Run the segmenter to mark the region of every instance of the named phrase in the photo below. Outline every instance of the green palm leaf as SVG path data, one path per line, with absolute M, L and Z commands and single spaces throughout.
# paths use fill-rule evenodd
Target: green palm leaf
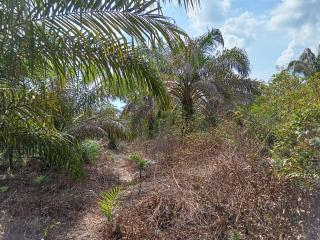
M 109 222 L 110 220 L 111 222 L 113 212 L 115 207 L 116 207 L 118 200 L 120 196 L 120 190 L 118 187 L 114 187 L 109 191 L 100 193 L 100 199 L 98 203 L 99 206 L 101 210 Z

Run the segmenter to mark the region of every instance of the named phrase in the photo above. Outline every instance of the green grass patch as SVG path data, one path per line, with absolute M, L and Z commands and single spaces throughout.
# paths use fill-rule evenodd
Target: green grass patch
M 4 193 L 8 191 L 9 189 L 9 187 L 7 186 L 1 186 L 0 189 L 0 193 Z

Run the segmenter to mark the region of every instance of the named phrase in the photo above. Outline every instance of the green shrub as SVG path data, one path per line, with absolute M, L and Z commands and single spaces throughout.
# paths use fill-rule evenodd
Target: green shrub
M 99 206 L 101 210 L 109 222 L 110 221 L 111 221 L 114 209 L 116 206 L 117 205 L 120 194 L 120 189 L 117 187 L 115 187 L 108 192 L 104 192 L 100 193 L 100 199 L 98 203 Z
M 100 150 L 100 146 L 98 141 L 93 140 L 89 139 L 87 139 L 83 141 L 80 146 L 80 150 L 82 155 L 82 158 L 84 162 L 95 163 L 98 158 Z
M 249 107 L 248 111 L 244 110 L 245 122 L 250 130 L 260 135 L 261 139 L 268 141 L 272 136 L 272 142 L 269 144 L 271 157 L 276 171 L 279 176 L 283 176 L 311 180 L 320 176 L 320 169 L 318 163 L 320 156 L 320 99 L 319 90 L 320 72 L 308 79 L 302 79 L 291 75 L 285 72 L 276 75 L 271 82 L 262 89 L 262 94 L 253 105 Z

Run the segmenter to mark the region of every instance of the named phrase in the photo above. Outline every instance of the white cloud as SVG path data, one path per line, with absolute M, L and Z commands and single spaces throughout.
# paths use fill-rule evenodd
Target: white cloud
M 207 30 L 209 26 L 214 28 L 218 28 L 224 21 L 228 14 L 231 9 L 231 1 L 229 0 L 218 1 L 214 0 L 205 0 L 201 1 L 201 8 L 198 10 L 189 12 L 188 17 L 189 17 L 190 27 L 195 36 L 201 34 Z
M 293 43 L 289 43 L 288 47 L 282 52 L 280 57 L 277 60 L 276 65 L 279 66 L 286 66 L 289 62 L 293 60 L 295 56 L 294 48 L 294 44 Z
M 225 42 L 226 47 L 233 47 L 235 46 L 243 48 L 246 47 L 256 37 L 257 27 L 264 23 L 258 19 L 250 12 L 239 12 L 239 9 L 232 9 L 231 0 L 224 0 L 220 1 L 212 0 L 203 0 L 201 3 L 201 9 L 195 12 L 190 12 L 188 16 L 189 16 L 190 28 L 193 35 L 199 35 L 204 33 L 207 29 L 214 28 L 219 28 L 222 32 Z
M 252 13 L 248 12 L 244 12 L 239 16 L 238 17 L 230 18 L 222 25 L 221 30 L 223 34 L 225 41 L 226 48 L 227 47 L 233 47 L 235 46 L 243 48 L 247 45 L 248 45 L 250 41 L 256 39 L 256 34 L 258 31 L 258 27 L 262 25 L 264 21 L 256 19 L 255 17 Z
M 229 0 L 223 0 L 221 4 L 222 4 L 222 9 L 223 7 L 224 12 L 228 12 L 226 11 L 230 10 L 231 6 L 231 1 Z
M 319 12 L 320 6 L 320 0 L 282 0 L 282 2 L 272 11 L 270 19 L 267 23 L 268 29 L 272 31 L 276 31 L 287 34 L 289 41 L 287 48 L 282 52 L 281 56 L 277 59 L 277 64 L 285 65 L 294 58 L 297 57 L 295 53 L 300 54 L 296 51 L 302 48 L 309 47 L 315 50 L 319 44 L 320 36 L 320 16 Z
M 269 65 L 273 64 L 275 65 L 286 66 L 292 60 L 298 57 L 302 52 L 303 48 L 309 47 L 316 52 L 320 39 L 320 0 L 280 0 L 273 6 L 273 10 L 264 12 L 263 15 L 257 15 L 255 11 L 251 12 L 247 10 L 237 9 L 236 4 L 232 4 L 232 0 L 202 0 L 202 7 L 198 12 L 189 13 L 189 31 L 193 36 L 203 34 L 207 29 L 214 28 L 218 28 L 222 31 L 227 49 L 235 46 L 247 49 L 250 54 L 252 50 L 255 61 L 265 62 L 270 61 Z M 288 45 L 283 48 L 283 42 Z M 262 68 L 260 62 L 256 64 Z

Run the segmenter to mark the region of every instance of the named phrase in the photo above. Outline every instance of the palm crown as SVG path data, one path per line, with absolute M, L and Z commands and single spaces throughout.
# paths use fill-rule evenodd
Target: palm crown
M 304 51 L 300 56 L 298 60 L 295 60 L 289 63 L 288 68 L 288 70 L 292 71 L 295 74 L 301 74 L 307 77 L 311 76 L 315 73 L 320 71 L 320 46 L 319 46 L 317 55 L 314 54 L 311 49 L 307 48 Z
M 170 60 L 164 64 L 162 74 L 167 81 L 170 93 L 175 97 L 182 108 L 182 112 L 184 117 L 187 121 L 191 119 L 194 114 L 197 107 L 204 108 L 209 111 L 215 111 L 217 103 L 231 99 L 230 90 L 234 93 L 239 93 L 239 96 L 248 95 L 252 92 L 253 86 L 253 82 L 247 79 L 250 71 L 250 64 L 247 56 L 244 50 L 238 48 L 226 49 L 222 49 L 224 43 L 221 31 L 214 29 L 201 36 L 187 41 L 187 54 L 183 53 L 175 55 L 170 51 L 165 52 L 164 57 Z

